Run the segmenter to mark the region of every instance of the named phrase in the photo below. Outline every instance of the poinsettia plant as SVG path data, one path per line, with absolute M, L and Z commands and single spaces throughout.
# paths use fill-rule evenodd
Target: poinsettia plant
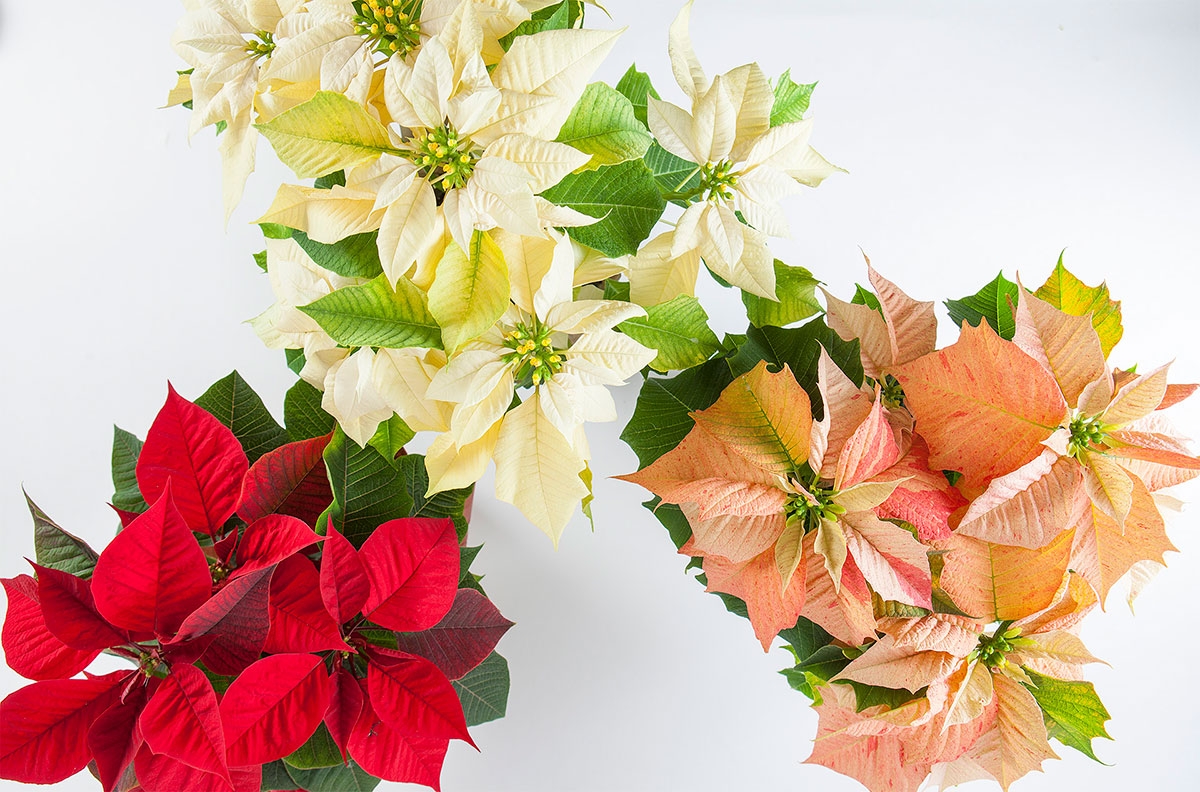
M 1131 602 L 1173 547 L 1165 534 L 1159 491 L 1200 474 L 1200 463 L 1162 412 L 1193 393 L 1197 385 L 1168 385 L 1166 365 L 1143 373 L 1112 367 L 1106 358 L 1122 334 L 1120 308 L 1104 287 L 1087 287 L 1059 262 L 1047 282 L 1034 292 L 999 277 L 974 296 L 946 302 L 961 332 L 957 342 L 938 351 L 934 303 L 914 301 L 868 265 L 869 283 L 848 303 L 826 293 L 826 315 L 794 328 L 761 323 L 727 339 L 716 358 L 672 378 L 647 378 L 625 438 L 638 455 L 643 469 L 626 477 L 657 496 L 648 503 L 707 587 L 749 620 L 764 650 L 780 635 L 796 664 L 783 673 L 816 704 L 821 725 L 810 761 L 855 777 L 871 789 L 917 789 L 930 777 L 943 787 L 982 777 L 1008 785 L 1055 755 L 1050 738 L 1094 758 L 1092 739 L 1106 736 L 1107 712 L 1082 670 L 1095 661 L 1076 634 L 1083 616 L 1106 600 L 1117 579 L 1131 575 Z
M 478 548 L 466 548 L 444 504 L 409 501 L 409 508 L 378 523 L 337 498 L 331 482 L 353 497 L 364 482 L 339 480 L 338 455 L 369 451 L 397 471 L 420 459 L 355 448 L 337 432 L 292 441 L 235 372 L 192 404 L 172 390 L 143 443 L 118 429 L 113 458 L 121 530 L 100 554 L 58 526 L 33 504 L 37 556 L 33 574 L 3 580 L 9 603 L 1 637 L 8 665 L 34 682 L 3 699 L 0 777 L 31 783 L 54 783 L 89 766 L 106 790 L 248 790 L 326 788 L 337 779 L 412 781 L 436 788 L 449 740 L 472 742 L 460 690 L 502 714 L 507 688 L 506 665 L 492 649 L 511 625 L 483 594 L 468 567 Z M 102 652 L 131 662 L 135 668 L 96 675 L 86 671 Z

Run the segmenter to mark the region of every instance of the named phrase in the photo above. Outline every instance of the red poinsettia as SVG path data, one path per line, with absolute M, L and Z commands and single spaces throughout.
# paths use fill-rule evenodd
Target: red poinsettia
M 486 658 L 510 625 L 479 591 L 458 589 L 461 553 L 451 519 L 398 519 L 383 523 L 358 550 L 330 524 L 325 538 L 310 527 L 333 499 L 319 459 L 329 437 L 283 445 L 250 465 L 234 434 L 218 420 L 171 390 L 145 441 L 136 469 L 138 486 L 149 507 L 143 514 L 122 513 L 124 528 L 99 556 L 78 540 L 73 572 L 34 564 L 35 574 L 2 581 L 10 601 L 1 637 L 7 661 L 15 671 L 35 681 L 0 702 L 0 777 L 30 783 L 60 782 L 92 762 L 106 792 L 138 786 L 150 792 L 259 790 L 262 767 L 303 746 L 324 720 L 339 749 L 375 776 L 436 786 L 449 739 L 470 740 L 459 699 L 450 683 Z M 134 661 L 136 669 L 74 679 L 103 651 Z

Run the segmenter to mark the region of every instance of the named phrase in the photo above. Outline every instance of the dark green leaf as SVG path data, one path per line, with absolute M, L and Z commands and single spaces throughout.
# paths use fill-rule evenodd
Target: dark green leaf
M 695 424 L 688 412 L 704 409 L 712 405 L 732 379 L 725 361 L 717 359 L 685 371 L 672 378 L 648 377 L 642 386 L 634 413 L 620 436 L 639 457 L 640 467 L 645 467 L 680 443 Z
M 324 723 L 320 723 L 315 733 L 298 749 L 283 760 L 291 767 L 306 770 L 341 765 L 343 761 L 340 751 Z
M 783 124 L 802 120 L 805 113 L 808 109 L 812 92 L 818 83 L 806 84 L 799 84 L 792 81 L 789 69 L 781 75 L 774 88 L 775 98 L 771 114 L 770 123 L 772 127 Z
M 410 516 L 414 504 L 406 489 L 401 471 L 372 447 L 362 448 L 348 438 L 339 427 L 323 453 L 334 498 L 332 505 L 320 519 L 319 525 L 324 526 L 330 518 L 341 533 L 358 548 L 379 525 L 389 520 Z
M 523 22 L 512 31 L 499 40 L 503 50 L 508 51 L 518 36 L 531 35 L 548 30 L 557 30 L 569 28 L 573 20 L 570 0 L 564 1 L 547 7 L 532 14 L 530 19 Z
M 345 186 L 346 182 L 345 171 L 339 170 L 314 179 L 314 187 L 321 189 L 330 189 L 334 186 Z
M 306 364 L 306 359 L 303 349 L 285 349 L 284 352 L 289 370 L 298 375 L 302 372 Z
M 251 464 L 264 454 L 279 447 L 288 441 L 287 432 L 277 423 L 261 399 L 235 370 L 229 375 L 215 383 L 195 401 L 197 405 L 211 414 L 232 431 L 242 446 Z
M 747 605 L 742 599 L 724 592 L 714 592 L 723 603 L 728 612 L 745 619 L 749 619 Z M 705 586 L 708 583 L 704 582 Z
M 855 692 L 856 704 L 855 711 L 860 713 L 873 706 L 883 705 L 892 710 L 925 696 L 928 688 L 923 688 L 916 693 L 901 689 L 894 689 L 872 686 L 848 680 L 840 680 L 832 684 L 848 684 Z
M 956 326 L 960 326 L 965 321 L 976 327 L 984 320 L 1003 338 L 1011 340 L 1015 332 L 1013 309 L 1018 297 L 1018 285 L 1007 280 L 1002 273 L 975 294 L 958 300 L 949 300 L 945 302 L 951 318 Z
M 1042 710 L 1049 736 L 1099 762 L 1093 750 L 1092 740 L 1096 738 L 1113 739 L 1106 733 L 1105 724 L 1111 716 L 1099 698 L 1092 683 L 1079 681 L 1065 681 L 1042 675 L 1025 668 L 1026 673 L 1034 685 L 1028 688 Z
M 380 779 L 373 777 L 352 761 L 348 766 L 341 765 L 311 770 L 304 770 L 293 767 L 284 762 L 284 769 L 298 787 L 308 792 L 370 792 L 380 783 Z
M 309 383 L 301 380 L 291 387 L 285 397 L 284 419 L 289 437 L 293 442 L 325 436 L 335 428 L 336 420 L 321 408 L 323 394 Z
M 850 661 L 839 647 L 832 645 L 828 645 L 819 649 L 808 658 L 797 664 L 796 668 L 811 674 L 821 680 L 827 682 L 849 665 Z
M 616 257 L 636 253 L 641 243 L 647 238 L 664 211 L 665 205 L 652 174 L 643 159 L 629 161 L 571 174 L 541 195 L 555 204 L 566 206 L 599 220 L 594 224 L 566 229 L 572 238 L 609 256 Z
M 510 679 L 507 661 L 500 655 L 493 652 L 478 666 L 461 678 L 452 682 L 463 708 L 464 715 L 468 726 L 474 726 L 500 718 L 505 716 L 510 684 Z
M 448 518 L 454 521 L 460 542 L 466 537 L 467 521 L 464 515 L 464 508 L 467 499 L 473 491 L 473 487 L 445 491 L 426 497 L 429 484 L 424 455 L 409 454 L 397 459 L 397 467 L 403 489 L 411 499 L 412 505 L 408 516 L 430 518 Z
M 383 273 L 377 245 L 378 232 L 374 232 L 352 235 L 331 244 L 319 243 L 309 238 L 304 232 L 293 230 L 292 237 L 318 266 L 345 277 L 374 278 Z
M 788 645 L 787 647 L 799 663 L 810 658 L 814 653 L 832 642 L 832 636 L 817 624 L 801 616 L 794 627 L 783 630 L 778 634 Z
M 603 299 L 619 301 L 630 302 L 630 284 L 626 281 L 620 281 L 609 279 L 604 282 L 604 294 Z
M 755 327 L 771 326 L 783 327 L 821 312 L 822 308 L 815 296 L 816 287 L 820 283 L 806 268 L 789 266 L 776 259 L 774 265 L 776 280 L 776 295 L 778 300 L 771 300 L 743 291 L 742 300 L 747 310 L 747 317 Z
M 111 458 L 113 484 L 115 489 L 111 502 L 113 506 L 124 511 L 138 513 L 145 511 L 148 507 L 136 482 L 136 464 L 142 448 L 142 441 L 131 433 L 115 426 Z
M 85 579 L 90 578 L 99 556 L 86 542 L 63 529 L 41 510 L 23 490 L 27 505 L 34 523 L 34 541 L 37 563 L 42 566 L 52 568 Z
M 262 780 L 260 788 L 263 792 L 279 792 L 297 790 L 297 784 L 287 772 L 281 759 L 262 766 Z
M 657 495 L 650 500 L 641 504 L 651 511 L 668 532 L 672 541 L 677 549 L 681 548 L 692 536 L 691 527 L 678 504 L 663 504 Z
M 649 75 L 638 70 L 634 63 L 616 84 L 616 90 L 628 98 L 633 107 L 635 115 L 642 124 L 648 127 L 647 116 L 648 97 L 661 98 L 653 86 Z
M 783 675 L 792 689 L 800 692 L 810 699 L 816 700 L 816 694 L 811 684 L 810 685 L 808 675 L 804 672 L 794 668 L 787 668 L 778 672 Z

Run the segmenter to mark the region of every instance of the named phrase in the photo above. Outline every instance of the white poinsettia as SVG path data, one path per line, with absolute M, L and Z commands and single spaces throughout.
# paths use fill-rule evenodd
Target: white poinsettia
M 775 299 L 774 259 L 765 245 L 769 236 L 788 236 L 788 224 L 778 201 L 798 191 L 801 183 L 812 187 L 837 170 L 807 144 L 813 127 L 810 119 L 770 126 L 774 95 L 770 82 L 757 64 L 748 64 L 709 80 L 693 51 L 688 31 L 691 2 L 682 10 L 671 27 L 669 48 L 673 72 L 680 86 L 691 101 L 691 111 L 651 97 L 648 104 L 648 122 L 659 143 L 672 154 L 698 164 L 699 186 L 686 197 L 695 200 L 678 220 L 672 239 L 671 257 L 682 257 L 687 251 L 697 250 L 713 273 L 748 292 Z
M 645 313 L 641 307 L 620 301 L 572 300 L 576 255 L 570 240 L 560 235 L 542 239 L 497 233 L 511 273 L 512 304 L 496 326 L 466 346 L 432 379 L 427 396 L 454 404 L 449 431 L 434 441 L 426 457 L 433 492 L 465 486 L 481 477 L 489 459 L 496 459 L 498 497 L 517 506 L 556 542 L 581 496 L 579 476 L 589 456 L 583 424 L 617 419 L 616 408 L 606 386 L 619 385 L 654 359 L 657 352 L 612 329 L 620 322 Z M 526 393 L 521 405 L 509 411 L 518 390 Z M 562 489 L 563 470 L 574 483 Z
M 292 82 L 318 82 L 321 89 L 342 93 L 362 104 L 371 95 L 376 73 L 394 56 L 407 59 L 431 38 L 443 34 L 459 36 L 466 17 L 471 26 L 479 30 L 478 52 L 490 63 L 495 63 L 504 52 L 498 40 L 529 18 L 529 13 L 517 0 L 310 0 L 282 23 L 279 51 L 271 66 L 271 77 Z
M 301 5 L 304 0 L 185 0 L 186 12 L 172 37 L 173 48 L 192 68 L 192 73 L 186 76 L 189 89 L 172 93 L 172 101 L 184 101 L 189 90 L 192 104 L 191 134 L 208 125 L 224 123 L 226 127 L 220 138 L 219 147 L 223 162 L 223 198 L 227 217 L 239 202 L 248 176 L 254 169 L 257 134 L 252 124 L 255 102 L 261 90 L 266 66 L 275 50 L 274 32 L 281 19 Z

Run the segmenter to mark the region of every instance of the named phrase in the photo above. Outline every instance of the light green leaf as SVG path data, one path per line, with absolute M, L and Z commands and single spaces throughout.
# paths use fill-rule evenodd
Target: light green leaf
M 1063 263 L 1063 257 L 1061 253 L 1057 264 L 1049 279 L 1035 292 L 1036 296 L 1068 314 L 1076 316 L 1091 315 L 1093 325 L 1100 339 L 1103 351 L 1106 358 L 1123 335 L 1120 302 L 1111 300 L 1108 287 L 1103 283 L 1096 287 L 1089 287 L 1066 269 Z
M 378 428 L 374 435 L 368 440 L 368 444 L 376 449 L 385 459 L 394 460 L 407 443 L 413 439 L 415 433 L 399 415 L 393 414 L 389 420 L 380 423 Z
M 299 309 L 315 320 L 338 344 L 351 347 L 366 346 L 390 348 L 416 347 L 441 348 L 441 337 L 439 327 L 428 307 L 425 294 L 407 278 L 401 277 L 394 290 L 385 275 L 381 275 L 366 284 L 339 289 Z
M 293 230 L 291 236 L 318 266 L 345 277 L 374 278 L 383 273 L 379 256 L 377 243 L 378 235 L 376 231 L 348 236 L 332 244 L 324 244 L 312 240 L 303 231 Z
M 464 251 L 456 244 L 451 242 L 437 268 L 435 278 L 428 295 L 429 312 L 441 328 L 441 337 L 447 352 L 452 353 L 494 326 L 509 305 L 510 289 L 509 272 L 502 251 L 489 234 L 476 230 L 472 235 L 468 251 Z
M 265 238 L 270 239 L 286 239 L 291 237 L 293 230 L 285 226 L 274 223 L 260 223 L 259 227 Z
M 1111 716 L 1099 698 L 1092 683 L 1060 680 L 1042 675 L 1025 668 L 1025 672 L 1034 684 L 1027 687 L 1042 710 L 1049 736 L 1099 762 L 1092 747 L 1092 740 L 1096 738 L 1112 739 L 1107 733 L 1104 725 Z
M 642 125 L 648 128 L 647 115 L 648 97 L 662 99 L 653 86 L 649 75 L 638 70 L 634 63 L 617 83 L 616 90 L 630 100 L 635 116 Z
M 564 0 L 559 3 L 540 10 L 532 14 L 531 18 L 523 22 L 512 31 L 498 40 L 502 47 L 506 51 L 511 48 L 512 44 L 519 36 L 530 35 L 547 30 L 558 30 L 570 28 L 573 21 L 571 11 L 572 0 Z
M 803 120 L 804 113 L 808 110 L 811 94 L 817 83 L 807 84 L 799 84 L 792 81 L 789 69 L 781 75 L 774 88 L 775 98 L 771 114 L 770 123 L 772 127 L 787 123 Z
M 279 115 L 267 123 L 255 126 L 272 145 L 281 161 L 293 170 L 299 178 L 319 177 L 372 160 L 384 153 L 399 153 L 391 144 L 386 128 L 363 107 L 340 93 L 320 91 L 311 99 Z
M 145 511 L 148 507 L 139 489 L 136 478 L 136 464 L 142 448 L 142 441 L 129 432 L 114 425 L 114 431 L 111 460 L 113 482 L 115 490 L 111 500 L 112 505 L 124 511 L 138 513 Z
M 508 664 L 504 657 L 494 652 L 475 668 L 460 679 L 451 682 L 461 701 L 467 726 L 473 726 L 501 718 L 505 716 L 510 684 L 510 678 Z
M 263 272 L 267 272 L 268 267 L 267 262 L 267 252 L 265 250 L 252 254 L 252 255 L 256 264 Z
M 591 83 L 586 89 L 557 136 L 556 141 L 569 145 L 584 153 L 592 155 L 592 159 L 585 167 L 591 169 L 604 165 L 610 165 L 643 157 L 653 139 L 643 124 L 638 119 L 631 101 L 616 90 L 603 83 Z
M 360 546 L 379 525 L 389 520 L 407 517 L 412 513 L 413 500 L 404 489 L 401 472 L 371 446 L 361 448 L 338 428 L 323 454 L 334 499 L 333 503 L 320 518 L 317 526 L 323 530 L 330 518 L 335 525 L 356 547 Z
M 665 196 L 684 195 L 698 191 L 701 180 L 700 168 L 697 164 L 679 157 L 661 147 L 657 142 L 649 147 L 643 160 L 651 172 L 661 194 Z M 682 206 L 689 205 L 686 200 L 673 197 L 672 201 Z
M 645 346 L 658 350 L 658 355 L 649 365 L 659 372 L 690 368 L 704 362 L 721 348 L 719 340 L 708 325 L 708 316 L 696 298 L 686 295 L 680 295 L 670 301 L 647 309 L 647 316 L 629 319 L 618 325 L 620 330 Z
M 776 259 L 774 264 L 778 302 L 743 291 L 742 298 L 750 322 L 757 327 L 770 326 L 783 327 L 818 313 L 823 309 L 815 296 L 816 287 L 820 283 L 806 268 L 789 266 Z
M 34 541 L 37 563 L 42 566 L 51 568 L 83 578 L 90 578 L 98 559 L 98 554 L 83 540 L 71 534 L 60 527 L 29 498 L 28 494 L 23 492 L 34 523 Z
M 260 398 L 235 370 L 230 375 L 215 383 L 195 401 L 197 405 L 211 414 L 232 431 L 244 450 L 251 464 L 264 454 L 281 446 L 289 440 L 286 431 L 277 423 Z
M 599 219 L 595 224 L 566 229 L 572 238 L 611 257 L 633 254 L 649 235 L 665 209 L 665 204 L 650 170 L 642 159 L 629 161 L 569 175 L 559 183 L 542 194 L 547 200 Z
M 299 381 L 289 389 L 285 397 L 284 417 L 289 438 L 292 442 L 321 437 L 330 433 L 336 425 L 336 420 L 322 409 L 322 393 L 308 382 Z

